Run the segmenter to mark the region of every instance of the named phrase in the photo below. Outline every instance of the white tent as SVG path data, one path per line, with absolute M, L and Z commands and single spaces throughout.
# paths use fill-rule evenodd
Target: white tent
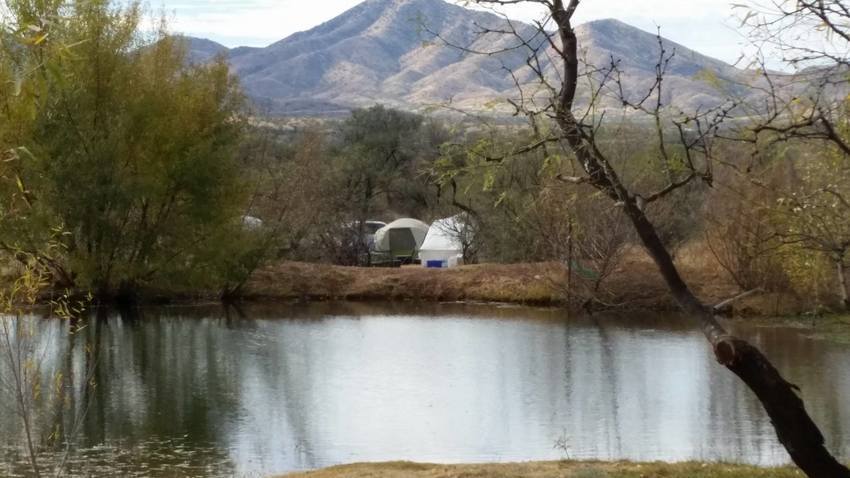
M 458 216 L 435 221 L 431 226 L 420 249 L 419 256 L 424 267 L 453 267 L 463 262 L 463 250 L 459 235 L 464 229 L 464 224 Z
M 260 219 L 254 216 L 244 215 L 241 219 L 243 229 L 252 231 L 261 229 L 264 225 L 264 222 Z
M 378 252 L 409 252 L 413 253 L 421 248 L 429 229 L 429 225 L 419 220 L 408 218 L 403 218 L 392 222 L 384 227 L 375 232 L 374 246 L 374 250 Z

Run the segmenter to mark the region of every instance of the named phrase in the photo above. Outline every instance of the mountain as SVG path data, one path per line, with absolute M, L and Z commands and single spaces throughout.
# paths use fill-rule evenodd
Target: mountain
M 294 34 L 265 48 L 239 48 L 230 50 L 207 40 L 190 39 L 190 58 L 198 60 L 226 52 L 233 70 L 261 110 L 274 115 L 334 114 L 377 103 L 408 109 L 450 104 L 454 107 L 477 110 L 488 108 L 509 112 L 505 98 L 518 97 L 514 76 L 529 89 L 534 85 L 534 76 L 526 64 L 527 53 L 517 48 L 517 40 L 511 36 L 493 33 L 477 35 L 479 29 L 504 29 L 506 24 L 503 18 L 488 12 L 470 10 L 438 0 L 367 0 L 335 18 L 312 29 Z M 580 47 L 589 63 L 598 66 L 608 66 L 613 58 L 619 62 L 624 93 L 633 98 L 641 97 L 655 81 L 659 50 L 657 36 L 615 20 L 600 20 L 577 26 Z M 749 78 L 748 73 L 667 40 L 663 40 L 665 51 L 676 53 L 669 63 L 664 85 L 663 103 L 687 110 L 719 104 L 726 96 L 722 89 L 734 89 Z M 447 46 L 434 33 L 452 44 L 476 51 L 507 50 L 499 55 L 476 55 Z M 527 39 L 533 37 L 534 27 L 514 21 L 512 26 Z M 542 67 L 549 72 L 553 66 L 543 63 Z
M 752 91 L 744 86 L 762 80 L 755 72 L 738 69 L 726 63 L 699 53 L 662 37 L 660 46 L 657 33 L 649 33 L 617 20 L 610 19 L 594 21 L 578 26 L 576 30 L 580 47 L 585 52 L 588 64 L 599 66 L 610 64 L 613 58 L 624 73 L 622 83 L 625 95 L 632 99 L 644 97 L 656 80 L 662 45 L 665 52 L 665 58 L 671 55 L 664 76 L 662 100 L 664 104 L 686 111 L 694 111 L 700 108 L 712 107 L 724 103 L 730 95 L 743 96 L 751 95 Z
M 186 48 L 187 59 L 191 63 L 204 63 L 212 60 L 219 55 L 229 56 L 230 50 L 225 46 L 210 40 L 191 37 L 184 37 Z

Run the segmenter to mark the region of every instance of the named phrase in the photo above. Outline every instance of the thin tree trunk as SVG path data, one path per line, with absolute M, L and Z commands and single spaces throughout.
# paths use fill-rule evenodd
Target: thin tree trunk
M 14 345 L 11 338 L 12 330 L 9 325 L 10 318 L 2 318 L 2 329 L 4 345 L 9 368 L 12 375 L 15 399 L 19 414 L 25 431 L 26 447 L 32 471 L 34 477 L 39 478 L 41 475 L 38 463 L 37 452 L 33 438 L 32 423 L 32 411 L 31 394 L 32 380 L 38 380 L 38 376 L 28 380 L 24 364 L 25 360 L 22 341 L 23 337 L 20 314 L 15 319 L 14 329 L 15 337 Z
M 717 321 L 712 308 L 706 306 L 694 295 L 680 275 L 668 250 L 644 212 L 647 200 L 630 192 L 603 153 L 598 149 L 588 128 L 573 115 L 573 109 L 579 77 L 578 70 L 577 38 L 570 21 L 582 0 L 525 0 L 529 3 L 546 5 L 557 28 L 558 41 L 551 39 L 550 45 L 560 61 L 559 68 L 559 87 L 556 92 L 542 70 L 532 70 L 553 94 L 550 105 L 563 140 L 585 173 L 583 177 L 573 178 L 574 182 L 590 184 L 623 207 L 642 243 L 656 264 L 672 295 L 685 314 L 697 321 L 712 346 L 717 360 L 740 378 L 757 396 L 770 418 L 779 439 L 797 466 L 811 478 L 850 478 L 850 470 L 837 461 L 825 447 L 823 435 L 806 411 L 803 402 L 797 394 L 797 387 L 783 379 L 779 372 L 758 349 L 746 342 L 729 334 Z M 496 5 L 523 3 L 523 0 L 475 0 L 476 3 Z M 698 175 L 693 174 L 679 185 L 672 181 L 665 194 L 685 185 Z M 664 61 L 663 52 L 659 68 L 659 82 Z M 659 199 L 663 193 L 658 192 L 652 200 Z M 549 33 L 539 29 L 542 35 L 548 38 Z
M 850 311 L 850 289 L 848 289 L 848 284 L 846 276 L 846 268 L 843 262 L 843 256 L 836 261 L 838 279 L 839 281 L 839 290 L 843 306 L 846 311 Z
M 825 447 L 824 437 L 806 410 L 803 402 L 798 395 L 799 388 L 786 381 L 772 364 L 758 349 L 747 342 L 728 334 L 715 318 L 712 309 L 704 305 L 691 291 L 681 277 L 672 259 L 653 226 L 633 199 L 626 202 L 625 209 L 647 251 L 655 262 L 676 301 L 685 312 L 699 321 L 707 338 L 712 345 L 717 360 L 744 381 L 756 395 L 770 417 L 779 439 L 788 452 L 795 464 L 811 478 L 850 478 L 850 470 L 837 461 Z
M 567 143 L 587 175 L 586 181 L 621 205 L 646 249 L 656 264 L 672 295 L 682 310 L 699 323 L 706 337 L 712 345 L 717 360 L 743 380 L 759 399 L 770 418 L 779 439 L 797 466 L 811 478 L 850 478 L 850 470 L 837 461 L 825 447 L 824 437 L 805 409 L 803 402 L 795 392 L 797 387 L 784 380 L 778 371 L 758 349 L 746 342 L 730 335 L 717 321 L 711 308 L 703 304 L 691 291 L 680 275 L 669 252 L 641 206 L 645 201 L 629 191 L 604 156 L 587 137 L 572 112 L 578 77 L 577 38 L 571 24 L 571 18 L 579 4 L 579 0 L 552 0 L 550 7 L 553 19 L 558 26 L 562 48 L 559 53 L 563 63 L 561 90 L 554 104 L 556 121 Z
M 568 241 L 567 264 L 567 307 L 571 310 L 573 303 L 573 269 L 574 243 L 573 241 L 574 225 L 572 214 L 569 219 L 568 228 Z

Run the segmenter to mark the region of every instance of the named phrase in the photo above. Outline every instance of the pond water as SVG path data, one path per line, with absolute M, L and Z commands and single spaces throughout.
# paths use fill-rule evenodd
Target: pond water
M 416 305 L 317 304 L 250 308 L 245 310 L 179 308 L 147 310 L 128 316 L 110 312 L 74 326 L 66 321 L 37 319 L 31 321 L 44 380 L 35 432 L 42 443 L 62 442 L 64 436 L 77 436 L 69 461 L 72 475 L 171 476 L 261 476 L 351 462 L 401 460 L 448 463 L 547 460 L 551 459 L 710 460 L 772 465 L 789 462 L 756 398 L 731 374 L 715 363 L 703 337 L 689 322 L 677 316 L 632 315 L 567 318 L 558 310 L 452 304 Z M 762 348 L 789 380 L 801 386 L 808 408 L 826 436 L 829 448 L 846 460 L 850 458 L 850 347 L 806 339 L 793 330 L 736 326 L 737 332 Z M 0 406 L 0 476 L 24 473 L 23 431 L 11 400 L 4 397 Z M 40 461 L 47 467 L 61 459 L 62 453 L 45 451 Z

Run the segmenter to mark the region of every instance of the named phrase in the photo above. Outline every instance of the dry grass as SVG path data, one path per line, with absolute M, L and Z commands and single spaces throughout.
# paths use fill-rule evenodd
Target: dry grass
M 555 264 L 473 265 L 446 270 L 430 269 L 414 266 L 399 268 L 362 268 L 300 263 L 281 263 L 257 272 L 246 287 L 247 298 L 326 300 L 379 300 L 470 301 L 507 302 L 529 304 L 551 304 L 560 301 L 559 291 L 550 284 L 560 282 L 561 269 Z
M 359 464 L 334 467 L 312 472 L 287 475 L 287 478 L 471 478 L 479 477 L 500 478 L 654 478 L 772 478 L 801 477 L 803 473 L 791 468 L 779 468 L 769 469 L 723 464 L 687 463 L 677 464 L 655 463 L 629 463 L 625 462 L 609 463 L 559 461 L 561 462 L 539 462 L 507 464 L 459 465 L 443 465 L 397 462 L 374 464 Z
M 428 301 L 474 301 L 545 305 L 558 305 L 564 298 L 566 271 L 559 263 L 491 264 L 471 265 L 447 270 L 427 269 L 417 266 L 392 269 L 344 267 L 321 264 L 282 262 L 258 271 L 249 282 L 245 291 L 247 299 L 276 300 Z M 605 282 L 599 297 L 608 306 L 633 309 L 672 310 L 677 309 L 654 264 L 641 247 L 633 247 L 627 251 L 621 265 Z M 680 251 L 678 264 L 684 277 L 703 300 L 711 305 L 739 293 L 738 289 L 702 248 L 694 247 Z M 735 304 L 736 315 L 790 315 L 802 313 L 796 300 L 774 295 L 757 295 Z M 579 277 L 574 280 L 579 296 L 591 286 Z
M 708 304 L 715 304 L 742 292 L 725 271 L 720 266 L 704 243 L 698 241 L 689 244 L 678 251 L 676 261 L 686 282 L 690 284 L 696 294 Z M 764 316 L 797 315 L 807 312 L 807 307 L 803 300 L 791 294 L 771 292 L 753 295 L 733 304 L 734 315 L 741 317 Z
M 398 268 L 360 268 L 311 263 L 279 262 L 255 272 L 244 290 L 245 298 L 254 301 L 324 301 L 337 300 L 360 301 L 499 302 L 530 305 L 562 305 L 565 297 L 566 272 L 562 264 L 550 262 L 542 263 L 469 265 L 451 269 L 427 269 L 417 266 Z M 576 297 L 596 296 L 600 303 L 613 308 L 665 311 L 677 309 L 655 265 L 641 247 L 633 246 L 627 250 L 619 266 L 606 280 L 600 292 L 590 293 L 593 284 L 577 275 L 573 278 Z M 709 304 L 717 303 L 740 292 L 702 244 L 695 243 L 679 251 L 677 263 L 683 276 L 699 297 Z M 801 301 L 784 294 L 759 294 L 734 304 L 735 316 L 796 316 L 807 312 Z M 180 290 L 151 288 L 141 292 L 150 302 L 193 302 L 217 300 L 218 290 Z M 0 286 L 15 277 L 19 265 L 0 255 Z

